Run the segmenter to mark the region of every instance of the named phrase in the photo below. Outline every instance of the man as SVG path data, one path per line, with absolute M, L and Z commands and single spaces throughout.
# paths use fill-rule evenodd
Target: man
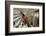
M 21 20 L 22 20 L 24 24 L 22 25 L 27 24 L 28 27 L 30 27 L 28 19 L 28 17 L 21 12 L 22 18 L 21 16 Z

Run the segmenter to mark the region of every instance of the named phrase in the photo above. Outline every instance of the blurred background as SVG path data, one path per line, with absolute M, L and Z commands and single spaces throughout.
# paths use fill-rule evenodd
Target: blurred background
M 39 27 L 39 9 L 34 9 L 30 8 L 32 9 L 28 8 L 14 8 L 13 11 L 13 23 L 14 27 Z

